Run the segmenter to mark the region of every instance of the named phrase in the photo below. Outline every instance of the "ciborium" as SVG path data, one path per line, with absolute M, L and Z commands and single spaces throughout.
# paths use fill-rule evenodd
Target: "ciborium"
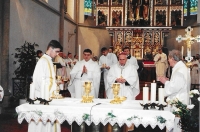
M 93 82 L 88 81 L 84 82 L 84 86 L 83 84 L 84 90 L 84 95 L 82 97 L 82 101 L 80 102 L 85 103 L 89 103 L 93 102 L 93 96 L 91 96 L 89 95 L 91 91 L 91 87 L 92 83 Z
M 114 96 L 114 99 L 110 101 L 110 103 L 115 104 L 119 104 L 125 100 L 126 100 L 126 97 L 120 97 L 118 96 L 120 89 L 120 83 L 113 83 L 112 87 Z
M 60 93 L 60 87 L 59 86 L 62 82 L 62 76 L 57 76 L 56 84 L 57 82 L 56 90 L 53 91 L 52 96 L 51 98 L 54 99 L 62 99 L 63 97 Z

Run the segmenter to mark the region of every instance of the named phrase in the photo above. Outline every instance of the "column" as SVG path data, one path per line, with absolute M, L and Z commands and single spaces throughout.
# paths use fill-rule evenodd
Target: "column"
M 60 14 L 61 12 L 60 19 L 60 24 L 59 29 L 60 27 L 59 32 L 59 41 L 62 46 L 63 46 L 64 40 L 64 36 L 63 38 L 64 34 L 64 0 L 60 0 Z
M 84 23 L 84 0 L 79 0 L 79 19 L 78 23 Z
M 74 6 L 75 8 L 74 4 L 74 0 L 67 0 L 67 13 L 72 17 L 70 18 L 74 19 L 74 11 L 75 10 Z M 83 0 L 83 1 L 84 1 L 85 0 Z
M 198 11 L 197 18 L 197 23 L 200 23 L 200 12 L 199 14 L 200 10 L 200 2 L 198 2 L 198 8 L 197 13 Z
M 0 21 L 1 21 L 0 26 L 4 25 L 0 31 L 4 31 L 2 33 L 1 46 L 2 50 L 1 48 L 1 73 L 0 71 L 1 75 L 0 82 L 4 90 L 4 94 L 3 107 L 7 107 L 9 103 L 9 99 L 10 93 L 8 87 L 9 89 L 8 81 L 9 83 L 9 33 L 10 15 L 10 0 L 1 0 L 0 5 L 1 6 L 0 13 L 2 13 L 2 15 Z

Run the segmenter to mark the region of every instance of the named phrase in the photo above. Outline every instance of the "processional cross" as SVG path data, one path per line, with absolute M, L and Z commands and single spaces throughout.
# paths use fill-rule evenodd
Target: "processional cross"
M 191 33 L 193 31 L 193 27 L 192 29 L 189 25 L 185 30 L 186 32 L 185 36 L 183 38 L 180 34 L 176 39 L 176 42 L 177 40 L 179 44 L 182 40 L 186 41 L 187 47 L 187 57 L 186 55 L 185 60 L 187 60 L 187 65 L 191 65 L 191 61 L 193 58 L 191 55 L 191 43 L 192 45 L 195 41 L 200 42 L 200 35 L 198 35 L 195 37 L 192 36 Z

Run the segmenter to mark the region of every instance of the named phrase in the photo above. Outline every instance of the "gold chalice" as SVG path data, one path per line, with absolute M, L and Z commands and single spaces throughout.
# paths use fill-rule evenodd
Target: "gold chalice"
M 112 87 L 114 96 L 114 97 L 113 101 L 112 99 L 110 103 L 115 104 L 120 104 L 121 102 L 120 97 L 118 95 L 120 88 L 120 83 L 113 83 Z
M 91 86 L 92 82 L 88 81 L 84 82 L 84 86 L 83 84 L 84 90 L 84 95 L 82 97 L 82 101 L 80 102 L 85 103 L 89 103 L 93 102 L 93 96 L 89 96 L 89 94 L 91 91 Z
M 61 84 L 62 80 L 62 76 L 57 76 L 57 83 L 56 90 L 53 91 L 52 96 L 51 98 L 56 99 L 60 99 L 64 97 L 60 94 L 58 93 L 60 93 L 60 89 L 59 85 Z
M 114 99 L 110 101 L 110 103 L 115 104 L 120 104 L 127 99 L 125 96 L 120 97 L 118 96 L 120 88 L 120 83 L 113 83 L 112 87 L 114 96 Z

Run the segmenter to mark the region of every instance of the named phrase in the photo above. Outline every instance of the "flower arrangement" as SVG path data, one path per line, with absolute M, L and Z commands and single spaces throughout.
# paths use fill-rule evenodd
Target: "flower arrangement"
M 199 100 L 200 102 L 199 91 L 197 90 L 191 90 L 189 94 L 191 99 L 191 104 L 189 105 L 184 104 L 177 98 L 175 98 L 171 100 L 167 100 L 167 102 L 174 108 L 172 113 L 181 118 L 180 119 L 178 125 L 180 125 L 181 129 L 185 132 L 199 132 Z

